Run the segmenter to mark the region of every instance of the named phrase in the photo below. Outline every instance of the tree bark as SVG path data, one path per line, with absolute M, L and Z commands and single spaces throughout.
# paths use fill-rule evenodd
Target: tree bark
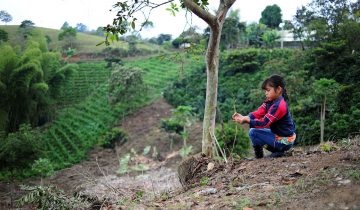
M 320 143 L 323 143 L 324 141 L 324 130 L 325 118 L 326 102 L 326 97 L 325 97 L 323 102 L 321 106 L 321 110 L 320 123 Z
M 209 157 L 213 157 L 215 149 L 213 140 L 210 134 L 210 132 L 213 134 L 215 130 L 215 122 L 217 102 L 218 80 L 219 49 L 220 40 L 223 24 L 225 20 L 226 15 L 229 9 L 233 4 L 236 0 L 221 0 L 217 11 L 215 16 L 211 14 L 197 5 L 191 0 L 184 0 L 185 6 L 199 17 L 203 19 L 206 23 L 207 22 L 210 28 L 210 37 L 207 50 L 206 57 L 207 78 L 206 95 L 204 116 L 203 123 L 202 146 L 202 153 Z

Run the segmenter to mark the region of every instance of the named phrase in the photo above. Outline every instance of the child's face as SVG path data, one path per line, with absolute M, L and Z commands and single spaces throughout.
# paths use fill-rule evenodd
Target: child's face
M 282 94 L 282 89 L 281 87 L 275 88 L 268 85 L 267 84 L 265 88 L 264 92 L 265 90 L 266 99 L 271 101 L 275 100 L 281 96 Z

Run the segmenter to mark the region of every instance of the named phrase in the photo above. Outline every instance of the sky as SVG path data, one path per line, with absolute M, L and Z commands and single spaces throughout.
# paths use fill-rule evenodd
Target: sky
M 95 29 L 100 26 L 105 26 L 111 22 L 115 16 L 114 12 L 109 11 L 117 1 L 115 0 L 0 0 L 0 10 L 6 10 L 14 19 L 7 25 L 18 25 L 24 20 L 30 20 L 34 22 L 36 26 L 56 29 L 60 29 L 66 20 L 71 26 L 75 27 L 77 23 L 84 23 L 90 30 Z M 173 38 L 177 37 L 189 24 L 199 27 L 199 32 L 206 28 L 205 22 L 194 15 L 185 17 L 185 12 L 180 12 L 174 17 L 165 9 L 169 6 L 164 6 L 152 11 L 150 19 L 154 24 L 154 28 L 144 30 L 139 34 L 144 38 L 156 37 L 159 33 L 172 34 Z M 244 21 L 248 23 L 258 22 L 261 16 L 261 12 L 269 5 L 277 4 L 282 9 L 283 20 L 292 20 L 297 8 L 309 3 L 311 0 L 237 0 L 232 7 L 233 10 L 240 9 L 240 21 Z M 210 0 L 209 11 L 215 10 L 219 4 L 219 0 Z M 162 2 L 162 0 L 153 0 L 153 2 Z M 5 25 L 2 21 L 0 24 Z

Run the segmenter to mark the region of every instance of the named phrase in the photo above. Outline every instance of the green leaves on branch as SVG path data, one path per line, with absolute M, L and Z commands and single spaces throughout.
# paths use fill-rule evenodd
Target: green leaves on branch
M 109 89 L 109 99 L 111 103 L 116 103 L 124 101 L 128 101 L 146 92 L 146 87 L 143 80 L 142 74 L 142 70 L 137 68 L 128 68 L 118 65 L 114 69 L 111 75 Z
M 174 16 L 176 16 L 176 12 L 179 12 L 179 8 L 178 7 L 176 3 L 175 5 L 172 1 L 169 8 L 166 8 L 167 11 L 171 11 L 169 12 Z
M 173 4 L 174 0 L 165 1 L 158 3 L 152 2 L 149 0 L 130 0 L 123 2 L 118 2 L 112 6 L 115 11 L 116 9 L 116 17 L 113 19 L 112 24 L 109 24 L 102 29 L 105 31 L 105 40 L 96 45 L 104 44 L 108 45 L 115 40 L 119 41 L 118 40 L 118 36 L 124 34 L 132 29 L 135 30 L 136 23 L 137 19 L 135 16 L 139 12 L 143 14 L 147 11 L 149 11 L 149 16 L 153 9 L 155 9 L 166 4 L 170 4 L 170 7 L 166 8 L 167 12 L 168 10 L 174 17 L 180 8 L 185 8 L 184 0 L 180 0 L 180 7 L 174 2 Z M 199 6 L 204 9 L 208 6 L 208 0 L 192 0 Z M 143 27 L 145 24 L 139 24 Z M 149 20 L 145 20 L 146 23 Z

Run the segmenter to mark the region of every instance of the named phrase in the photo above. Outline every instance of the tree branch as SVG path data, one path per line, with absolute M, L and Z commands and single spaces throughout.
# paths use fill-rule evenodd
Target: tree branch
M 216 18 L 216 17 L 207 11 L 202 8 L 194 2 L 191 0 L 184 0 L 184 3 L 185 7 L 192 11 L 195 14 L 202 19 L 211 26 L 214 25 Z

